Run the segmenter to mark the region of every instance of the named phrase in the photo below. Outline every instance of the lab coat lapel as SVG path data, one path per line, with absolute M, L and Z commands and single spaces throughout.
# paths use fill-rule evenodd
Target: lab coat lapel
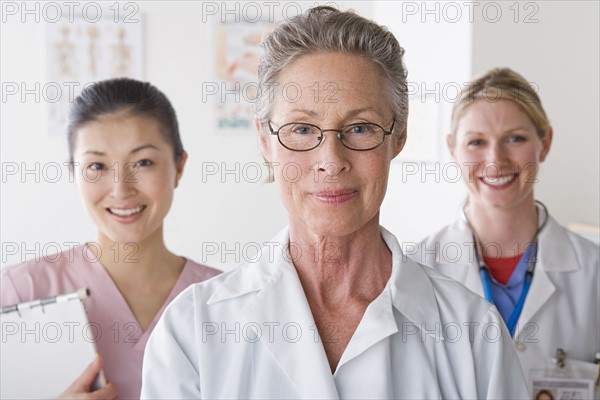
M 538 265 L 535 271 L 534 278 L 532 281 L 530 290 L 528 294 L 515 331 L 514 337 L 517 338 L 522 330 L 526 328 L 526 324 L 531 321 L 535 315 L 544 305 L 550 298 L 556 289 L 545 270 Z
M 560 227 L 553 218 L 548 216 L 547 226 L 542 229 L 539 236 L 539 244 L 537 264 L 534 271 L 534 278 L 521 315 L 519 321 L 515 335 L 516 338 L 520 331 L 550 299 L 557 289 L 548 273 L 559 273 L 577 271 L 580 267 L 575 251 L 565 230 Z M 539 220 L 542 221 L 545 216 L 541 215 Z
M 483 288 L 478 267 L 474 262 L 470 264 L 444 265 L 439 266 L 438 270 L 445 275 L 461 283 L 479 296 L 484 297 Z
M 439 311 L 434 291 L 429 278 L 423 269 L 414 261 L 405 257 L 396 238 L 387 230 L 381 228 L 382 237 L 393 254 L 392 267 L 392 275 L 389 282 L 391 290 L 392 305 L 420 330 L 422 337 L 422 343 L 425 345 L 431 370 L 435 370 L 436 351 L 435 346 L 444 342 L 441 334 L 437 337 L 441 325 Z M 399 327 L 403 330 L 408 327 Z
M 483 291 L 483 286 L 482 284 L 478 266 L 474 262 L 473 264 L 462 266 L 466 271 L 464 281 L 464 285 L 469 288 L 475 293 L 480 296 L 485 298 L 485 295 Z
M 301 398 L 338 399 L 338 394 L 324 349 L 318 337 L 318 332 L 304 292 L 295 269 L 290 263 L 280 256 L 283 252 L 278 250 L 274 265 L 268 266 L 257 264 L 252 268 L 268 269 L 271 273 L 264 285 L 259 291 L 242 310 L 246 323 L 255 323 L 259 326 L 274 326 L 274 335 L 262 335 L 260 343 L 266 347 L 293 383 Z M 281 238 L 281 244 L 287 243 L 287 239 Z
M 475 253 L 476 249 L 471 230 L 467 225 L 464 215 L 461 212 L 461 218 L 454 224 L 440 241 L 445 247 L 440 249 L 442 256 L 441 262 L 438 266 L 438 270 L 447 276 L 461 283 L 470 289 L 479 296 L 484 297 L 483 288 L 480 277 Z M 457 254 L 452 252 L 453 248 L 457 248 Z
M 368 306 L 359 324 L 343 354 L 338 364 L 336 375 L 345 363 L 347 363 L 380 341 L 398 332 L 398 326 L 394 317 L 390 292 L 387 286 L 382 293 Z

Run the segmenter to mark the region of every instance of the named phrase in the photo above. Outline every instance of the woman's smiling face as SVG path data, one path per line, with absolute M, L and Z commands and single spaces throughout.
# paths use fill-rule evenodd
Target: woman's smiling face
M 179 162 L 175 160 L 173 147 L 164 139 L 160 125 L 154 118 L 120 113 L 103 116 L 78 128 L 74 156 L 76 179 L 85 208 L 97 227 L 99 237 L 114 242 L 127 243 L 131 242 L 140 243 L 160 229 L 172 203 L 174 190 L 182 173 L 186 158 L 185 153 Z
M 504 100 L 496 101 L 478 100 L 465 109 L 463 115 L 459 118 L 454 139 L 450 139 L 450 151 L 454 160 L 460 165 L 464 179 L 470 193 L 470 201 L 497 208 L 513 208 L 527 201 L 533 202 L 533 186 L 536 181 L 539 164 L 544 161 L 549 151 L 552 137 L 550 128 L 541 139 L 532 121 L 515 102 Z

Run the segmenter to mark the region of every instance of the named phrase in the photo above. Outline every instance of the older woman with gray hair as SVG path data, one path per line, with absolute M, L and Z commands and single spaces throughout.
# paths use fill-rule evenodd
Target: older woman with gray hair
M 495 308 L 457 283 L 404 257 L 395 237 L 379 225 L 380 208 L 385 194 L 391 160 L 400 153 L 405 143 L 408 108 L 403 50 L 392 34 L 384 28 L 351 12 L 342 12 L 330 7 L 317 7 L 278 26 L 263 42 L 265 52 L 259 67 L 260 98 L 257 104 L 257 126 L 263 157 L 272 164 L 274 177 L 289 217 L 289 225 L 263 249 L 258 260 L 188 289 L 170 305 L 151 337 L 145 354 L 142 398 L 527 398 L 526 385 L 508 334 Z M 292 164 L 295 172 L 292 178 L 288 173 Z

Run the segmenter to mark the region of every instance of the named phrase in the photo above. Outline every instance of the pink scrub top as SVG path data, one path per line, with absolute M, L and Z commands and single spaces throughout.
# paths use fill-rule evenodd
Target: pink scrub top
M 187 260 L 178 279 L 166 300 L 146 330 L 142 331 L 128 304 L 106 270 L 87 247 L 79 246 L 55 255 L 30 260 L 22 264 L 3 268 L 0 274 L 0 306 L 2 307 L 31 300 L 73 292 L 81 288 L 88 288 L 92 294 L 84 302 L 90 324 L 95 335 L 97 349 L 103 358 L 103 369 L 106 379 L 115 385 L 120 399 L 140 399 L 143 355 L 146 344 L 150 335 L 166 306 L 184 289 L 191 284 L 206 280 L 222 272 Z

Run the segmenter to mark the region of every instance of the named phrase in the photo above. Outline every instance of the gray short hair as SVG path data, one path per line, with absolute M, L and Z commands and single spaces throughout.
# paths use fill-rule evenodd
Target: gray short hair
M 273 97 L 271 91 L 282 70 L 300 56 L 322 52 L 340 52 L 363 57 L 373 62 L 381 68 L 388 90 L 387 97 L 391 105 L 397 125 L 401 132 L 406 125 L 408 113 L 407 73 L 403 61 L 404 50 L 390 31 L 386 28 L 358 15 L 352 11 L 342 12 L 330 6 L 317 6 L 277 26 L 262 42 L 264 54 L 260 57 L 258 75 L 258 95 L 255 106 L 258 120 L 263 124 L 271 117 Z

